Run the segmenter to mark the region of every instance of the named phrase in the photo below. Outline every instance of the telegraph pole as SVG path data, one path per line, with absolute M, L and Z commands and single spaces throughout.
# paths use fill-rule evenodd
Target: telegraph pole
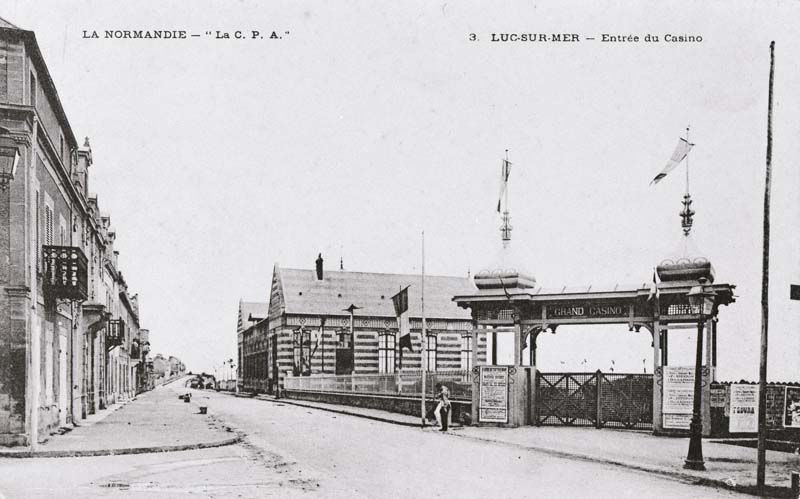
M 422 322 L 421 331 L 421 342 L 422 346 L 421 351 L 422 358 L 421 365 L 422 370 L 421 383 L 421 416 L 422 426 L 424 429 L 426 422 L 426 383 L 427 357 L 426 319 L 425 315 L 424 298 L 425 264 L 424 247 L 424 229 L 422 232 L 422 243 L 421 286 L 421 318 Z
M 762 317 L 760 355 L 759 386 L 758 437 L 757 462 L 757 490 L 763 494 L 765 487 L 766 429 L 766 398 L 768 335 L 768 302 L 769 268 L 770 211 L 771 166 L 772 146 L 772 120 L 773 98 L 774 68 L 774 51 L 775 43 L 773 40 L 770 45 L 770 64 L 768 102 L 767 143 L 763 225 L 762 285 L 761 299 Z

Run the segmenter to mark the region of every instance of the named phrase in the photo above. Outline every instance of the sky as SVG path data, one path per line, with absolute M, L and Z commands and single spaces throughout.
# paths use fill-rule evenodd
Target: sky
M 798 33 L 787 20 L 796 18 L 796 2 L 680 2 L 507 2 L 501 7 L 485 2 L 407 2 L 383 5 L 368 1 L 140 0 L 5 1 L 0 16 L 35 33 L 76 136 L 90 136 L 94 160 L 89 185 L 115 227 L 121 267 L 132 292 L 139 294 L 142 326 L 150 330 L 153 351 L 182 358 L 190 370 L 208 370 L 235 356 L 238 300 L 267 302 L 273 265 L 309 269 L 320 252 L 331 269 L 342 259 L 346 270 L 409 273 L 421 271 L 420 232 L 425 231 L 425 269 L 429 274 L 463 276 L 489 267 L 500 244 L 496 208 L 500 162 L 506 148 L 513 164 L 509 189 L 513 245 L 522 265 L 545 287 L 649 282 L 654 266 L 673 254 L 682 239 L 679 214 L 685 185 L 685 163 L 657 185 L 649 185 L 690 125 L 690 188 L 696 213 L 692 236 L 699 251 L 715 265 L 717 282 L 736 284 L 737 301 L 719 312 L 719 380 L 758 379 L 763 209 L 770 40 L 776 40 L 770 276 L 770 380 L 799 380 L 800 302 L 788 300 L 789 283 L 800 283 L 800 177 Z M 564 328 L 540 341 L 540 369 L 651 371 L 649 335 L 628 332 L 626 326 Z M 182 40 L 103 39 L 104 30 L 168 29 L 203 35 Z M 580 42 L 491 42 L 491 33 L 576 33 Z M 691 365 L 692 334 L 684 331 L 670 336 L 671 364 Z M 204 32 L 261 30 L 264 39 L 217 39 Z M 601 42 L 602 35 L 639 35 L 639 43 Z M 665 42 L 665 34 L 703 37 L 700 43 Z M 646 34 L 658 35 L 659 43 L 643 42 Z M 97 29 L 101 39 L 83 37 Z

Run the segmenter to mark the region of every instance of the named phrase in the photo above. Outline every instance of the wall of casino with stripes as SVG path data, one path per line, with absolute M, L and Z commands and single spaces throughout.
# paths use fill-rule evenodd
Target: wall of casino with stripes
M 323 318 L 302 316 L 282 316 L 276 324 L 270 324 L 266 352 L 267 368 L 264 372 L 270 381 L 277 378 L 281 387 L 285 377 L 295 371 L 295 342 L 300 331 L 307 335 L 310 346 L 306 346 L 303 355 L 305 359 L 311 350 L 311 375 L 334 374 L 336 367 L 336 350 L 339 343 L 339 333 L 343 331 L 349 332 L 349 317 L 327 317 Z M 354 329 L 355 334 L 354 363 L 355 374 L 377 374 L 379 370 L 379 336 L 388 332 L 395 335 L 395 355 L 399 369 L 400 356 L 399 337 L 396 318 L 366 318 L 356 317 Z M 429 366 L 429 370 L 456 370 L 466 368 L 462 363 L 462 336 L 471 335 L 470 321 L 430 319 L 426 321 L 428 336 L 436 336 L 436 366 Z M 402 370 L 417 370 L 421 368 L 421 319 L 411 318 L 411 331 L 413 352 L 405 348 L 402 354 Z M 486 335 L 482 333 L 477 336 L 478 364 L 486 363 L 487 355 Z M 268 380 L 255 380 L 247 385 L 255 386 L 269 386 Z

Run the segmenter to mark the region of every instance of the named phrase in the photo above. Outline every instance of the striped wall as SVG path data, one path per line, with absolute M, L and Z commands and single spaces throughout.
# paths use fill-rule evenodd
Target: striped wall
M 295 325 L 290 325 L 293 321 L 275 321 L 276 326 L 270 329 L 266 345 L 256 344 L 254 349 L 248 351 L 244 383 L 246 387 L 268 387 L 268 380 L 277 380 L 281 386 L 286 375 L 294 370 L 294 332 L 299 328 Z M 321 339 L 318 319 L 308 318 L 312 320 L 304 321 L 303 328 L 311 333 L 311 364 L 312 374 L 334 374 L 336 366 L 337 333 L 342 329 L 339 324 L 332 328 L 325 327 Z M 441 370 L 462 369 L 461 358 L 462 334 L 471 334 L 466 330 L 459 331 L 451 329 L 445 321 L 441 321 L 443 328 L 429 330 L 428 334 L 437 336 L 437 366 L 429 366 L 429 370 Z M 355 328 L 355 374 L 378 373 L 378 338 L 385 328 L 363 329 Z M 396 367 L 404 369 L 421 369 L 420 341 L 422 332 L 411 330 L 413 352 L 405 348 L 400 361 L 399 336 L 396 337 Z M 485 333 L 479 333 L 477 345 L 479 363 L 485 363 L 487 358 L 487 339 Z M 277 374 L 272 361 L 272 343 L 277 341 Z M 305 358 L 308 354 L 308 348 L 304 353 Z

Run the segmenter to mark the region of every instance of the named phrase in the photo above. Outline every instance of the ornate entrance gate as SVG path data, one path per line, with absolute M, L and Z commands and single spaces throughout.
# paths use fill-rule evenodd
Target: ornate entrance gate
M 702 396 L 704 428 L 710 430 L 709 381 L 713 379 L 716 362 L 716 317 L 719 307 L 735 301 L 734 285 L 713 283 L 714 271 L 707 259 L 663 261 L 655 271 L 662 282 L 632 286 L 593 286 L 546 289 L 537 286 L 533 278 L 514 270 L 481 271 L 474 279 L 476 290 L 473 294 L 453 297 L 458 305 L 470 309 L 473 321 L 472 342 L 477 345 L 479 335 L 487 335 L 496 349 L 496 335 L 507 332 L 513 335 L 513 367 L 528 367 L 509 384 L 509 421 L 504 425 L 578 425 L 640 429 L 652 428 L 655 433 L 675 433 L 689 430 L 684 405 L 664 402 L 664 366 L 668 365 L 667 349 L 669 329 L 696 328 L 705 330 L 705 340 L 698 338 L 698 345 L 705 343 L 706 388 Z M 652 341 L 653 375 L 641 374 L 563 373 L 532 375 L 537 364 L 537 338 L 543 333 L 556 333 L 561 326 L 592 325 L 597 324 L 624 324 L 630 332 L 648 331 Z M 715 298 L 711 316 L 701 314 L 697 305 L 691 302 L 690 295 L 699 288 Z M 479 423 L 493 424 L 491 420 L 481 421 L 476 410 L 480 400 L 473 401 L 473 419 Z M 472 365 L 478 365 L 477 350 L 473 350 Z M 662 409 L 665 404 L 669 410 L 666 415 Z
M 535 425 L 593 426 L 597 428 L 608 427 L 630 429 L 652 429 L 652 419 L 653 411 L 652 402 L 653 376 L 646 374 L 604 374 L 598 371 L 594 373 L 538 373 L 536 377 L 536 408 L 534 419 Z

